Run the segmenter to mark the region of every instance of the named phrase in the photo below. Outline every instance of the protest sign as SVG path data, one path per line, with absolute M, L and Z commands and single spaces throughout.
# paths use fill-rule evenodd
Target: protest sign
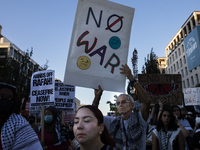
M 55 75 L 55 71 L 53 70 L 44 70 L 46 71 L 41 71 L 33 73 L 33 74 L 31 78 L 31 84 L 30 101 L 30 114 L 34 115 L 35 116 L 39 115 L 41 110 L 41 106 L 45 106 L 54 105 L 55 97 L 54 90 L 55 80 L 54 82 Z
M 60 110 L 65 111 L 74 111 L 75 109 L 75 87 L 71 85 L 67 85 L 62 83 L 63 82 L 55 82 L 55 107 Z
M 73 111 L 65 111 L 64 118 L 64 122 L 66 122 L 73 121 L 76 113 L 75 110 Z
M 164 98 L 167 104 L 181 105 L 182 103 L 183 98 L 182 85 L 182 79 L 180 74 L 138 74 L 138 81 L 140 84 L 149 95 L 151 97 L 152 103 L 157 104 L 155 103 L 159 103 L 159 99 L 162 97 Z M 141 97 L 139 95 L 139 100 L 142 101 L 143 101 Z
M 120 92 L 124 92 L 125 88 L 125 76 L 121 74 L 119 69 L 121 65 L 127 63 L 127 61 L 131 28 L 134 12 L 134 8 L 129 7 L 115 3 L 105 0 L 79 0 L 76 13 L 71 39 L 66 66 L 64 81 L 65 84 L 73 85 L 91 88 L 97 88 L 100 84 L 103 90 Z
M 184 88 L 183 90 L 184 94 L 184 98 L 185 106 L 194 105 L 200 105 L 200 88 Z

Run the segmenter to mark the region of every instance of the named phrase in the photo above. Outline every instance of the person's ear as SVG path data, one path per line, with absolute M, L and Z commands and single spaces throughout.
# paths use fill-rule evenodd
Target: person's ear
M 99 130 L 101 131 L 98 131 L 102 133 L 104 130 L 104 124 L 100 124 L 100 129 Z

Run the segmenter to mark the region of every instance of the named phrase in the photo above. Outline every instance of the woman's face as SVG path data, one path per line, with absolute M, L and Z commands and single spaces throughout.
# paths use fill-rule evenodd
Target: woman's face
M 170 113 L 168 111 L 164 111 L 162 115 L 161 120 L 163 122 L 164 126 L 168 126 L 170 122 L 171 118 L 170 117 Z
M 100 138 L 100 132 L 103 132 L 104 126 L 102 123 L 99 127 L 98 122 L 98 121 L 96 117 L 93 114 L 88 108 L 81 108 L 77 113 L 74 120 L 74 124 L 73 129 L 75 137 L 80 144 L 89 144 L 94 141 Z
M 173 114 L 175 117 L 179 117 L 180 115 L 180 111 L 178 107 L 174 107 L 173 110 Z
M 49 115 L 53 115 L 52 111 L 48 109 L 46 110 L 45 111 L 44 116 Z

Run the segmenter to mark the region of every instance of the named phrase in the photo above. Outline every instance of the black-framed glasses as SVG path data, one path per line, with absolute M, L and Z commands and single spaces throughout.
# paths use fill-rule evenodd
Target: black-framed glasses
M 117 102 L 116 104 L 118 107 L 121 103 L 123 106 L 123 104 L 131 102 L 127 100 L 122 100 L 121 102 Z

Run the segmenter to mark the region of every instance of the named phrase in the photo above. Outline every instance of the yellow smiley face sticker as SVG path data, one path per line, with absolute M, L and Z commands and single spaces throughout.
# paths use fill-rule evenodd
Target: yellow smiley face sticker
M 80 69 L 85 70 L 89 68 L 91 64 L 91 63 L 90 59 L 86 56 L 80 56 L 77 60 L 77 65 Z

